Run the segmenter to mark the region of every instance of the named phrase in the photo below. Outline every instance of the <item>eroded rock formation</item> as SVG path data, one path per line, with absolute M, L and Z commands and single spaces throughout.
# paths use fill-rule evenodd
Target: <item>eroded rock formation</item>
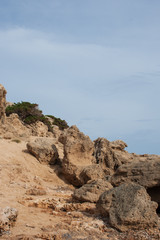
M 111 225 L 121 231 L 126 231 L 129 229 L 143 229 L 149 227 L 153 227 L 157 226 L 158 222 L 158 217 L 156 213 L 157 203 L 152 201 L 147 193 L 145 188 L 137 184 L 133 183 L 126 183 L 117 187 L 105 192 L 100 196 L 97 206 L 99 210 L 103 216 L 109 217 L 109 221 Z
M 110 183 L 105 180 L 99 179 L 101 180 L 93 181 L 89 182 L 89 183 L 84 185 L 80 188 L 79 189 L 75 189 L 73 196 L 73 198 L 80 202 L 89 202 L 96 203 L 98 200 L 101 194 L 105 191 L 112 189 L 113 187 Z
M 63 160 L 61 164 L 61 172 L 69 182 L 76 186 L 80 186 L 84 184 L 80 177 L 80 174 L 84 167 L 93 164 L 94 160 L 93 154 L 94 150 L 94 145 L 93 143 L 88 136 L 86 136 L 81 132 L 79 130 L 76 126 L 73 126 L 67 129 L 60 135 L 59 140 L 63 145 L 64 147 L 64 156 Z
M 96 159 L 96 163 L 101 165 L 103 167 L 101 168 L 106 168 L 106 167 L 112 170 L 113 171 L 117 169 L 121 164 L 121 163 L 114 153 L 114 151 L 113 151 L 110 143 L 107 139 L 103 138 L 97 138 L 99 139 L 95 140 L 95 148 L 94 155 Z
M 80 174 L 80 178 L 83 183 L 84 184 L 91 180 L 94 180 L 105 179 L 106 175 L 110 175 L 110 171 L 111 172 L 109 168 L 102 169 L 104 168 L 100 167 L 102 166 L 98 164 L 92 164 L 94 165 L 90 165 L 83 168 Z
M 112 180 L 111 180 L 114 185 L 117 186 L 124 182 L 135 182 L 147 188 L 155 187 L 156 186 L 160 186 L 160 157 L 158 156 L 153 156 L 152 158 L 148 157 L 143 157 L 143 161 L 142 159 L 138 161 L 133 161 L 127 164 L 124 164 L 120 166 L 112 177 Z
M 51 164 L 49 165 L 55 164 L 59 157 L 58 152 L 56 146 L 53 144 L 53 140 L 49 138 L 38 138 L 34 140 L 27 143 L 27 148 L 30 153 L 34 155 L 37 159 L 38 160 L 42 163 Z

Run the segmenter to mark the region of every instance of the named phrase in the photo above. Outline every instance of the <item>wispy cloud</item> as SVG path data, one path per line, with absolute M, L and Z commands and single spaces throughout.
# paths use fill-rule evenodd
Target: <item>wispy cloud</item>
M 158 139 L 155 130 L 159 131 L 159 124 L 160 115 L 159 110 L 160 67 L 159 69 L 160 57 L 159 42 L 160 38 L 159 27 L 159 9 L 160 3 L 156 0 L 154 4 L 145 0 L 140 1 L 135 0 L 132 4 L 128 4 L 128 0 L 121 1 L 97 0 L 87 0 L 78 2 L 61 0 L 52 1 L 34 0 L 15 1 L 9 0 L 0 2 L 0 76 L 2 84 L 8 89 L 8 101 L 17 101 L 26 100 L 39 103 L 41 109 L 46 113 L 50 113 L 65 119 L 71 124 L 77 124 L 79 128 L 94 139 L 101 136 L 111 139 L 124 137 L 124 139 L 133 138 L 132 142 L 137 146 L 135 132 L 138 136 L 144 132 L 150 131 Z

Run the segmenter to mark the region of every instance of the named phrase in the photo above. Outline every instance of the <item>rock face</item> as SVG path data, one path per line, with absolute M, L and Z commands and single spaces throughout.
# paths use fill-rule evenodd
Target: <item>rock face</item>
M 8 132 L 12 133 L 14 137 L 28 137 L 32 135 L 31 130 L 27 128 L 19 118 L 20 117 L 16 114 L 14 113 L 12 114 L 8 117 L 6 119 L 5 125 L 4 127 L 6 132 Z
M 97 207 L 103 216 L 109 217 L 109 221 L 111 225 L 121 231 L 125 231 L 129 229 L 143 229 L 149 227 L 153 227 L 157 226 L 158 222 L 158 217 L 156 211 L 158 204 L 154 202 L 152 202 L 144 187 L 134 183 L 126 183 L 103 193 L 100 197 L 97 203 Z
M 32 135 L 34 136 L 43 137 L 47 137 L 48 132 L 48 128 L 43 122 L 37 121 L 36 123 L 32 124 L 31 123 L 31 127 L 29 124 L 29 127 L 32 131 Z
M 127 146 L 128 148 L 128 146 L 124 141 L 120 140 L 116 140 L 111 142 L 110 141 L 110 145 L 112 149 L 115 149 L 123 151 Z
M 6 94 L 7 92 L 4 87 L 0 84 L 0 121 L 3 125 L 5 121 L 5 116 L 6 116 L 5 112 L 6 106 Z
M 73 195 L 73 199 L 75 199 L 79 201 L 80 202 L 89 202 L 96 203 L 98 200 L 101 194 L 105 191 L 109 190 L 113 188 L 111 184 L 108 182 L 104 180 L 100 179 L 101 180 L 93 181 L 89 182 L 89 183 L 84 185 L 80 188 L 75 190 Z
M 63 145 L 64 147 L 64 159 L 63 157 L 61 172 L 67 181 L 76 186 L 81 186 L 83 183 L 80 178 L 80 174 L 82 170 L 85 166 L 91 165 L 94 161 L 93 153 L 94 151 L 94 145 L 93 143 L 88 136 L 86 136 L 81 132 L 79 130 L 76 126 L 73 126 L 67 129 L 60 135 L 59 140 Z
M 37 158 L 37 160 L 41 162 L 41 163 L 50 164 L 55 164 L 55 163 L 59 156 L 58 153 L 56 146 L 53 143 L 53 139 L 45 138 L 38 138 L 35 140 L 31 141 L 28 143 L 27 144 L 27 148 L 29 152 Z
M 7 207 L 3 209 L 1 207 L 0 210 L 0 235 L 4 233 L 2 232 L 8 231 L 11 225 L 12 226 L 16 220 L 17 216 L 18 216 L 18 212 L 15 208 Z
M 147 188 L 155 187 L 156 186 L 160 186 L 160 157 L 158 156 L 154 156 L 151 158 L 144 157 L 143 162 L 142 160 L 140 161 L 131 162 L 127 164 L 124 164 L 118 168 L 116 172 L 112 177 L 112 183 L 116 186 L 124 182 L 135 182 Z
M 95 142 L 95 150 L 94 155 L 96 159 L 96 163 L 101 165 L 103 169 L 104 168 L 109 168 L 114 171 L 115 170 L 121 165 L 121 163 L 114 153 L 114 151 L 113 151 L 110 143 L 107 139 L 103 138 L 98 138 Z

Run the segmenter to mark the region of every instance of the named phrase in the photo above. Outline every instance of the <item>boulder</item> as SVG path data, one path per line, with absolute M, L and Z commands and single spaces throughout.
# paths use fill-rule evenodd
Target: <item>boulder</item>
M 100 179 L 100 180 L 95 181 L 91 181 L 88 183 L 84 185 L 80 188 L 75 190 L 72 196 L 73 198 L 74 199 L 79 201 L 80 202 L 87 202 L 96 203 L 98 200 L 100 196 L 104 191 L 109 190 L 113 187 L 112 186 L 108 181 Z
M 126 183 L 103 193 L 100 197 L 97 203 L 97 208 L 102 216 L 106 216 L 109 220 L 111 226 L 121 231 L 126 231 L 130 229 L 138 230 L 141 229 L 156 227 L 158 223 L 158 217 L 156 211 L 158 204 L 152 201 L 151 201 L 150 197 L 147 193 L 145 188 L 137 184 L 133 183 Z
M 160 186 L 160 156 L 154 156 L 150 158 L 147 156 L 148 157 L 143 157 L 143 161 L 142 158 L 138 161 L 133 161 L 129 163 L 121 165 L 117 170 L 113 176 L 112 175 L 111 181 L 114 186 L 117 186 L 125 182 L 135 182 L 147 188 L 155 187 L 156 186 Z
M 5 113 L 6 105 L 6 94 L 7 92 L 4 87 L 0 84 L 0 123 L 4 124 L 6 115 Z
M 92 164 L 94 165 L 87 166 L 83 168 L 80 174 L 80 178 L 81 180 L 84 184 L 91 180 L 105 179 L 104 178 L 106 177 L 104 176 L 110 175 L 110 170 L 109 168 L 104 169 L 100 166 L 102 165 L 96 164 Z
M 114 171 L 115 170 L 121 165 L 121 163 L 114 153 L 114 152 L 109 141 L 107 139 L 103 138 L 97 138 L 99 139 L 95 140 L 95 148 L 94 155 L 96 159 L 96 163 L 102 165 L 103 168 L 109 168 Z
M 60 172 L 65 178 L 68 181 L 72 184 L 76 186 L 81 186 L 83 183 L 80 178 L 80 174 L 82 170 L 85 166 L 92 165 L 94 161 L 93 153 L 94 151 L 94 145 L 93 143 L 88 136 L 86 136 L 81 132 L 79 130 L 76 126 L 73 126 L 63 131 L 59 138 L 59 141 L 63 144 L 64 148 L 64 157 L 62 162 L 61 163 L 61 168 Z
M 4 232 L 9 230 L 10 226 L 13 226 L 15 221 L 16 221 L 17 215 L 18 217 L 18 212 L 15 208 L 7 207 L 5 208 L 0 208 L 0 234 L 1 236 Z
M 34 140 L 33 140 L 28 143 L 27 144 L 27 148 L 30 153 L 35 156 L 40 163 L 51 164 L 55 164 L 56 160 L 58 160 L 59 157 L 58 152 L 56 147 L 53 143 L 53 139 L 47 138 L 38 138 Z

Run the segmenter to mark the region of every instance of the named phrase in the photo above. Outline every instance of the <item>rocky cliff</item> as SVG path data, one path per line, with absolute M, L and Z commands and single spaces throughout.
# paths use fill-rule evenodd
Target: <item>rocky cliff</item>
M 156 155 L 139 155 L 132 153 L 128 153 L 124 148 L 128 145 L 121 140 L 111 142 L 104 138 L 99 138 L 93 141 L 75 126 L 62 130 L 55 126 L 51 132 L 43 122 L 37 121 L 33 124 L 28 125 L 20 119 L 18 115 L 14 113 L 7 117 L 5 116 L 6 98 L 6 91 L 2 85 L 0 85 L 0 172 L 1 187 L 0 196 L 0 234 L 3 239 L 92 239 L 126 240 L 148 239 L 160 239 L 160 220 L 159 216 L 160 210 L 160 156 Z

